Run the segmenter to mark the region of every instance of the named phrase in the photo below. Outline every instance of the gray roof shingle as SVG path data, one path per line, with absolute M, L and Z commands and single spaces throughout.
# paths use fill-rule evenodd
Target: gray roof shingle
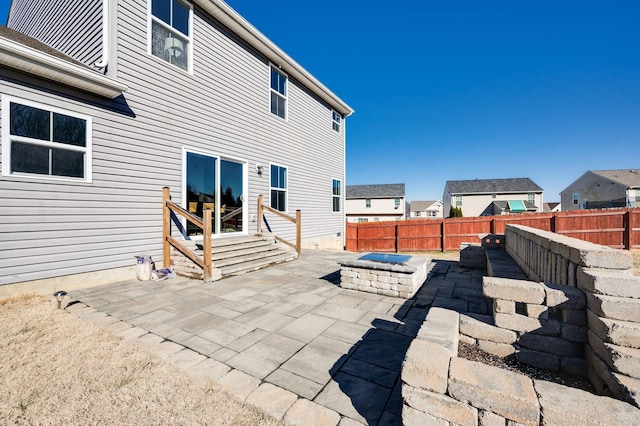
M 507 178 L 505 179 L 483 179 L 467 180 L 447 181 L 445 186 L 448 186 L 451 194 L 461 194 L 512 193 L 535 192 L 543 192 L 543 189 L 528 178 Z
M 626 186 L 632 188 L 636 188 L 640 187 L 640 169 L 622 169 L 620 170 L 594 170 L 591 172 L 599 175 L 611 180 L 621 183 Z
M 364 185 L 346 185 L 346 199 L 369 198 L 388 198 L 405 197 L 405 186 L 404 182 L 399 184 L 386 184 Z

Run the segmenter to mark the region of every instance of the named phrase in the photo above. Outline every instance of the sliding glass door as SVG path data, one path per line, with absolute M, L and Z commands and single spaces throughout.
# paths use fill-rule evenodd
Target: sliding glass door
M 245 219 L 244 199 L 245 181 L 245 163 L 196 152 L 185 151 L 184 165 L 185 169 L 185 209 L 202 219 L 204 210 L 208 209 L 212 210 L 212 231 L 214 235 L 244 232 Z M 196 237 L 202 234 L 202 230 L 187 221 L 186 228 L 187 237 Z

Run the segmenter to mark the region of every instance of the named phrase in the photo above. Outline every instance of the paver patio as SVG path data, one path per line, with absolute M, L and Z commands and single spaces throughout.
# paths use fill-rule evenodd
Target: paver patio
M 316 414 L 314 424 L 353 424 L 357 422 L 374 425 L 401 424 L 401 400 L 399 372 L 407 350 L 431 306 L 444 306 L 486 314 L 490 307 L 478 292 L 481 287 L 481 273 L 460 268 L 455 261 L 435 261 L 426 282 L 413 298 L 406 300 L 339 288 L 339 260 L 356 254 L 307 250 L 300 259 L 293 262 L 208 284 L 198 281 L 179 278 L 155 283 L 134 280 L 72 292 L 69 311 L 101 323 L 104 328 L 133 341 L 185 370 L 198 380 L 205 376 L 216 381 L 231 394 L 255 405 L 278 418 L 293 424 L 306 424 L 310 410 Z

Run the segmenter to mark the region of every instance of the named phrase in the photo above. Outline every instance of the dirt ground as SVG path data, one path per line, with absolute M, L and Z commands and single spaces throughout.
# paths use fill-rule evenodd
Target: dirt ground
M 633 257 L 633 270 L 634 274 L 640 276 L 640 250 L 632 250 L 630 251 Z
M 250 406 L 238 402 L 218 389 L 213 382 L 198 386 L 194 385 L 186 374 L 170 364 L 145 352 L 133 344 L 103 331 L 85 320 L 58 309 L 45 298 L 31 296 L 0 301 L 0 424 L 82 425 L 91 424 L 144 425 L 179 424 L 237 425 L 273 425 L 280 424 Z

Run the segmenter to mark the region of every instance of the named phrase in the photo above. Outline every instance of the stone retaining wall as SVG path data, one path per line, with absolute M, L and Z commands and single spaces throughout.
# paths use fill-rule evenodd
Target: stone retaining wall
M 585 292 L 586 306 L 582 315 L 569 312 L 564 316 L 565 320 L 578 319 L 583 322 L 585 316 L 588 328 L 584 354 L 589 380 L 598 392 L 631 402 L 640 407 L 640 277 L 631 274 L 633 263 L 630 253 L 535 229 L 516 225 L 508 225 L 506 232 L 506 249 L 509 254 L 531 280 L 540 281 L 559 288 L 573 288 Z
M 403 405 L 402 419 L 405 425 L 460 425 L 481 426 L 498 425 L 502 426 L 523 425 L 640 424 L 640 410 L 627 403 L 549 382 L 530 379 L 525 375 L 457 357 L 460 333 L 465 326 L 465 316 L 451 310 L 433 307 L 429 312 L 416 338 L 408 349 L 401 373 Z

